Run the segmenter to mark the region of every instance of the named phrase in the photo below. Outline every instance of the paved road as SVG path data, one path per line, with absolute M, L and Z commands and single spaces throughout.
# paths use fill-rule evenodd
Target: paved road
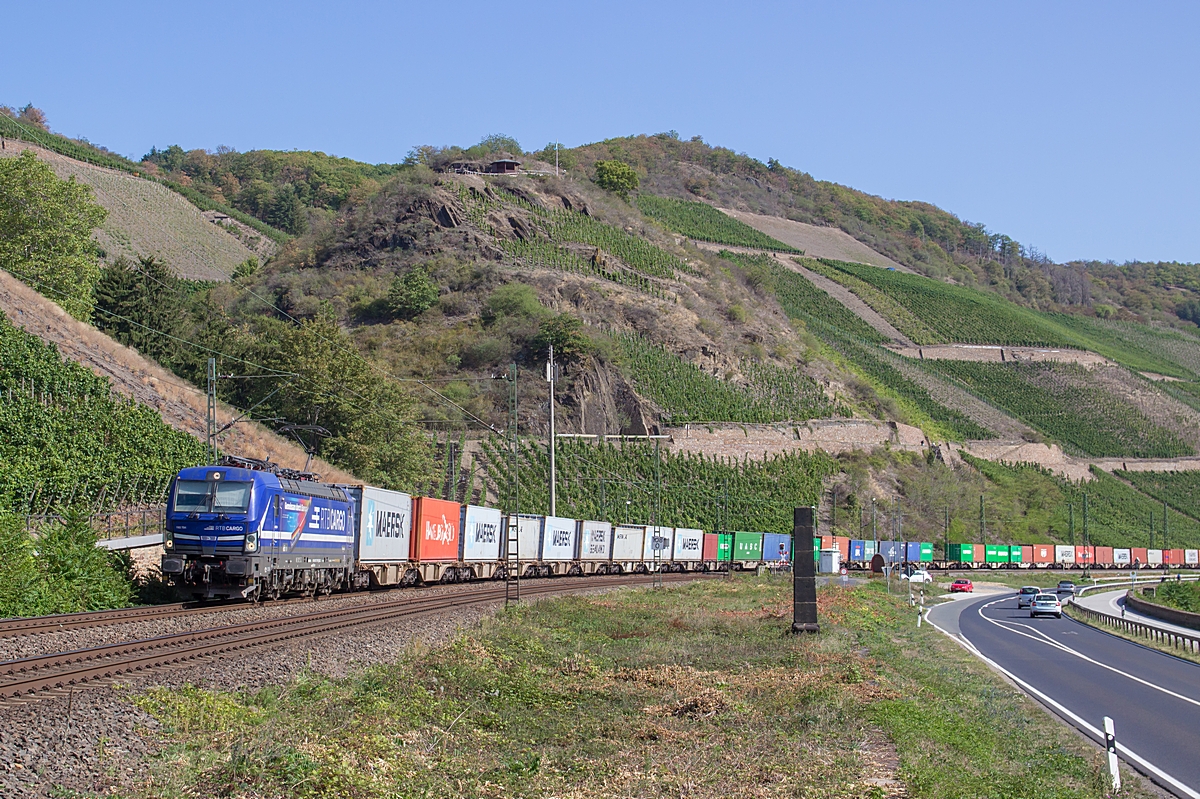
M 1127 619 L 1161 629 L 1186 635 L 1196 636 L 1200 635 L 1200 631 L 1167 622 L 1157 618 L 1140 613 L 1130 608 L 1125 608 L 1125 598 L 1128 586 L 1120 590 L 1097 593 L 1090 593 L 1076 599 L 1076 604 L 1114 616 L 1122 616 Z
M 1102 739 L 1103 717 L 1113 717 L 1123 758 L 1180 797 L 1200 798 L 1200 666 L 1112 636 L 1066 617 L 1030 619 L 1027 610 L 1018 610 L 1014 593 L 955 603 L 963 609 L 957 618 L 959 635 L 1071 723 L 1093 737 Z

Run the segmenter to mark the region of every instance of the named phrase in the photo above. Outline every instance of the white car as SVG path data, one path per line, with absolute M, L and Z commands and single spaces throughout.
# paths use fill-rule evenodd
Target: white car
M 910 581 L 912 583 L 918 583 L 931 584 L 935 581 L 933 577 L 928 571 L 923 569 L 919 569 L 914 571 L 911 575 L 902 575 L 901 579 Z
M 1040 615 L 1052 615 L 1060 619 L 1062 615 L 1062 606 L 1061 602 L 1055 594 L 1045 593 L 1039 593 L 1034 597 L 1030 606 L 1030 617 L 1035 618 Z

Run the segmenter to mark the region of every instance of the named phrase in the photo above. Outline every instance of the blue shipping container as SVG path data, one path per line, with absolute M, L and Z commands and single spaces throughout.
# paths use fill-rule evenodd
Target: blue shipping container
M 850 562 L 862 562 L 866 560 L 865 553 L 865 542 L 861 540 L 852 540 L 850 546 Z
M 907 542 L 905 546 L 906 555 L 905 560 L 908 562 L 920 562 L 920 542 Z
M 885 563 L 898 563 L 902 561 L 904 553 L 902 542 L 890 541 L 879 541 L 878 553 L 883 557 Z
M 762 557 L 765 562 L 791 561 L 792 553 L 792 535 L 766 533 L 763 538 Z

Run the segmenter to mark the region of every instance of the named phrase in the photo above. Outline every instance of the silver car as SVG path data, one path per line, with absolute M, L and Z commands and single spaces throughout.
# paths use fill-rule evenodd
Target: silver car
M 1043 593 L 1038 593 L 1034 597 L 1030 606 L 1030 617 L 1034 618 L 1040 615 L 1052 615 L 1060 619 L 1062 615 L 1062 607 L 1061 602 L 1055 594 Z
M 1017 596 L 1018 602 L 1018 609 L 1023 608 L 1031 605 L 1034 597 L 1042 590 L 1037 587 L 1033 586 L 1023 586 L 1019 591 Z

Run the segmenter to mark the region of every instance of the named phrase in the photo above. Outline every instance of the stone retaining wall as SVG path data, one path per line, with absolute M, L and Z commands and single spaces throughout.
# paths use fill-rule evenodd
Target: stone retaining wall
M 1157 618 L 1164 621 L 1200 631 L 1200 614 L 1171 608 L 1148 601 L 1136 595 L 1134 591 L 1127 592 L 1126 602 L 1134 610 L 1140 613 Z

